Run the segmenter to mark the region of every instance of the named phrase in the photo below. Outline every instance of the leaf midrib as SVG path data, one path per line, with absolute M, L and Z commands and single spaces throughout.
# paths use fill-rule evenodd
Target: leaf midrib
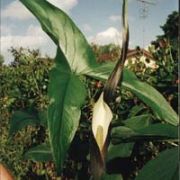
M 63 124 L 64 111 L 65 107 L 64 109 L 65 106 L 64 106 L 67 96 L 67 90 L 69 86 L 72 76 L 72 74 L 68 72 L 66 72 L 67 76 L 69 76 L 68 80 L 66 84 L 64 96 L 60 98 L 63 98 L 62 104 L 63 104 L 62 108 L 63 107 L 60 115 L 60 119 L 59 117 L 61 123 L 60 124 L 57 128 L 58 128 L 58 132 L 60 132 L 59 137 L 62 137 L 63 131 L 64 133 L 63 129 L 65 128 L 63 126 L 64 122 Z M 52 141 L 53 133 L 50 131 L 51 146 L 52 148 L 54 160 L 56 161 L 58 159 L 60 159 L 55 157 L 54 158 L 54 154 L 56 156 L 57 154 L 54 148 Z M 61 141 L 59 141 L 59 138 L 57 142 L 56 142 L 58 147 L 60 147 L 61 143 Z M 62 148 L 58 148 L 60 149 L 61 152 L 62 150 Z M 63 73 L 62 71 L 61 73 Z M 60 152 L 59 154 L 61 154 Z M 61 161 L 60 163 L 62 163 Z

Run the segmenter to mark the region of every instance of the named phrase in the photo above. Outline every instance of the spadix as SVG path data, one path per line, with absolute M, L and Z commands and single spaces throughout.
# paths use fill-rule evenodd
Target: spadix
M 92 126 L 92 131 L 95 139 L 99 148 L 100 152 L 104 151 L 103 150 L 104 144 L 105 144 L 108 132 L 108 129 L 113 116 L 112 112 L 108 105 L 106 103 L 103 98 L 104 94 L 105 93 L 101 93 L 101 94 L 98 100 L 95 104 L 93 109 Z

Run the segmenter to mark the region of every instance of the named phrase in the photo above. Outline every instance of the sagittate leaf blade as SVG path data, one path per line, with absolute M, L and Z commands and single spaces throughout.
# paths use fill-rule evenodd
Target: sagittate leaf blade
M 48 108 L 48 124 L 50 140 L 52 151 L 54 161 L 55 161 L 58 172 L 60 172 L 70 144 L 74 136 L 78 126 L 81 112 L 80 109 L 81 105 L 84 103 L 86 95 L 86 90 L 78 75 L 82 74 L 87 71 L 89 71 L 89 66 L 93 65 L 94 60 L 95 62 L 95 57 L 89 45 L 83 35 L 70 18 L 61 10 L 52 5 L 46 1 L 38 0 L 20 0 L 37 18 L 41 24 L 43 29 L 50 37 L 54 41 L 58 48 L 54 67 L 50 73 L 50 81 L 49 85 L 48 94 L 50 98 L 50 104 Z
M 52 161 L 53 157 L 52 159 L 52 154 L 50 146 L 46 144 L 42 144 L 40 145 L 39 145 L 28 150 L 24 155 L 24 159 L 26 159 L 41 162 Z
M 58 49 L 56 59 L 56 63 L 55 67 L 51 70 L 50 75 L 50 82 L 48 92 L 50 99 L 50 104 L 48 108 L 48 125 L 49 129 L 50 141 L 52 149 L 53 157 L 57 167 L 57 170 L 60 172 L 67 154 L 68 149 L 78 127 L 81 113 L 81 109 L 80 109 L 84 102 L 86 97 L 86 90 L 83 83 L 77 75 L 71 73 L 70 69 L 64 56 L 60 49 Z
M 145 165 L 136 178 L 136 180 L 145 180 L 143 179 L 150 180 L 161 180 L 159 179 L 165 180 L 169 180 L 174 179 L 178 180 L 178 172 L 177 174 L 178 168 L 178 147 L 174 147 L 176 148 L 169 149 L 162 152 L 154 159 L 150 161 Z
M 89 67 L 93 67 L 96 63 L 96 59 L 91 47 L 90 46 L 84 36 L 79 29 L 67 14 L 61 10 L 49 3 L 50 2 L 39 0 L 20 0 L 36 17 L 39 21 L 40 22 L 43 29 L 50 37 L 55 43 L 55 44 L 61 48 L 62 52 L 66 58 L 70 67 L 71 70 L 77 74 L 84 74 L 92 69 Z

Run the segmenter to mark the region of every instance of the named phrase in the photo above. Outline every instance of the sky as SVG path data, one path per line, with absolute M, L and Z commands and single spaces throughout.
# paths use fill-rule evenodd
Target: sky
M 69 15 L 84 34 L 89 43 L 95 43 L 101 45 L 112 43 L 121 44 L 122 31 L 121 18 L 122 0 L 47 0 L 51 3 L 65 11 Z M 54 58 L 56 51 L 56 46 L 48 36 L 42 31 L 39 23 L 33 15 L 23 6 L 19 0 L 0 0 L 1 4 L 0 9 L 1 16 L 0 31 L 0 54 L 4 55 L 5 63 L 7 64 L 14 60 L 8 49 L 12 47 L 16 48 L 21 47 L 33 49 L 40 49 L 42 56 L 47 55 Z M 135 48 L 137 45 L 145 49 L 149 45 L 151 41 L 155 40 L 157 35 L 161 35 L 163 32 L 160 27 L 162 25 L 166 22 L 167 16 L 174 10 L 178 11 L 178 0 L 145 0 L 154 3 L 151 5 L 146 5 L 145 10 L 146 17 L 142 19 L 143 4 L 138 0 L 128 0 L 128 14 L 130 33 L 130 39 L 129 44 L 130 48 Z

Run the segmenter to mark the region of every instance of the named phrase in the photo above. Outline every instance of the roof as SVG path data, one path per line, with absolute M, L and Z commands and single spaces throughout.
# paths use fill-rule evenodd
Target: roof
M 128 59 L 135 57 L 139 57 L 144 56 L 149 59 L 155 60 L 155 59 L 151 53 L 144 49 L 136 48 L 137 49 L 128 50 L 127 56 L 127 60 Z

